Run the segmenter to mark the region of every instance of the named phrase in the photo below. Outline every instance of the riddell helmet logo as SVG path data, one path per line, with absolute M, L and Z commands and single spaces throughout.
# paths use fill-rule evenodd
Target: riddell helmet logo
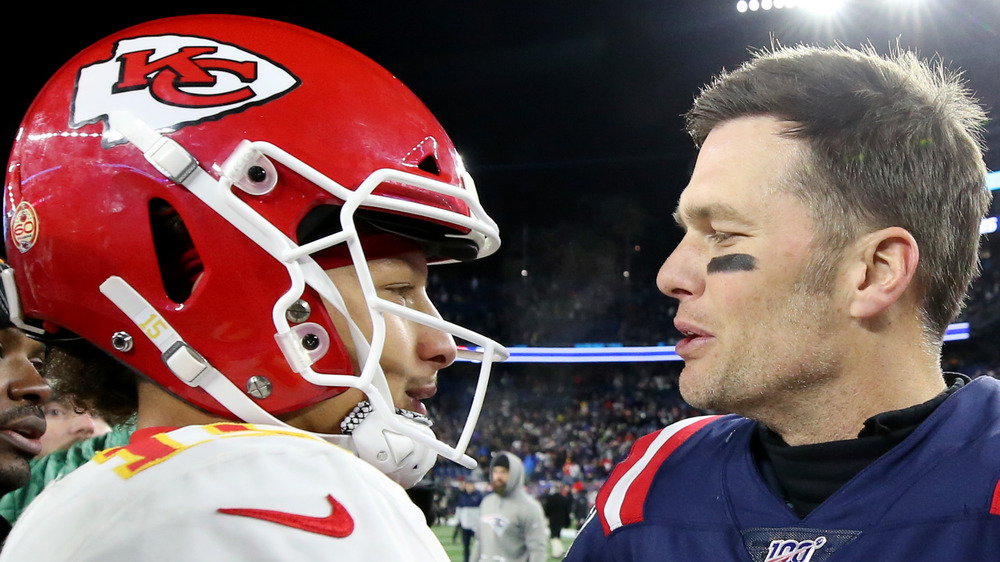
M 201 37 L 165 35 L 134 38 L 119 41 L 109 59 L 82 68 L 77 77 L 71 126 L 76 127 L 105 120 L 111 110 L 127 110 L 156 129 L 175 130 L 184 126 L 213 119 L 273 100 L 296 88 L 300 80 L 278 64 L 239 47 Z

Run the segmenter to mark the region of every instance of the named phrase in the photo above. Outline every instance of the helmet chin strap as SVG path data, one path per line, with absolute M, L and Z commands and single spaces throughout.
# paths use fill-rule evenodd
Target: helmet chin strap
M 373 408 L 369 402 L 361 402 L 341 425 L 351 437 L 351 441 L 358 456 L 374 466 L 404 487 L 413 487 L 434 466 L 437 456 L 435 451 L 409 436 L 392 431 L 386 431 L 385 415 L 394 415 L 403 419 L 403 423 L 408 424 L 411 432 L 418 432 L 430 439 L 436 439 L 430 428 L 429 420 L 404 416 L 397 413 L 387 414 L 385 408 Z
M 133 287 L 120 277 L 111 276 L 100 286 L 101 292 L 135 324 L 160 351 L 165 364 L 181 380 L 190 386 L 202 388 L 237 418 L 248 423 L 297 429 L 273 416 L 258 405 L 189 345 Z M 395 414 L 395 409 L 385 402 L 384 393 L 367 391 L 372 403 L 370 412 L 359 420 L 350 435 L 309 433 L 350 450 L 404 487 L 413 487 L 433 467 L 438 453 L 427 442 L 438 443 L 427 423 Z M 401 423 L 424 439 L 415 438 L 392 428 Z

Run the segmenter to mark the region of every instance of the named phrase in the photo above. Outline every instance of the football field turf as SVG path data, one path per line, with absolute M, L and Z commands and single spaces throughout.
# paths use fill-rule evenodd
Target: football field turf
M 463 562 L 461 538 L 457 536 L 453 543 L 452 538 L 454 531 L 454 527 L 450 526 L 437 525 L 432 527 L 435 534 L 441 542 L 449 556 L 451 562 Z M 572 540 L 564 537 L 563 541 L 568 549 Z M 558 562 L 560 559 L 550 557 L 548 562 Z

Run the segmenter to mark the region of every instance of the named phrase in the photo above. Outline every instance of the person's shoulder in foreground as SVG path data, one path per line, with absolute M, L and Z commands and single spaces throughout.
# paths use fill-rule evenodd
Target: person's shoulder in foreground
M 979 225 L 990 203 L 981 148 L 985 115 L 953 72 L 904 51 L 883 57 L 870 50 L 795 46 L 760 52 L 737 70 L 722 73 L 700 93 L 687 117 L 687 127 L 700 150 L 692 176 L 678 203 L 675 218 L 685 235 L 658 272 L 659 290 L 679 302 L 674 324 L 683 336 L 676 349 L 685 362 L 680 378 L 681 395 L 694 407 L 728 415 L 688 419 L 639 440 L 602 488 L 595 510 L 570 550 L 568 560 L 646 560 L 665 555 L 684 560 L 845 560 L 876 559 L 967 560 L 1000 551 L 1000 501 L 996 463 L 1000 461 L 1000 383 L 941 372 L 940 355 L 946 327 L 955 318 L 978 267 Z
M 162 433 L 156 429 L 138 431 L 129 444 L 99 452 L 93 461 L 54 483 L 28 507 L 14 533 L 44 533 L 48 539 L 32 543 L 38 560 L 69 560 L 83 551 L 90 560 L 141 560 L 165 558 L 219 560 L 252 560 L 261 557 L 261 545 L 251 537 L 265 535 L 276 544 L 267 551 L 307 559 L 322 559 L 332 552 L 347 559 L 388 559 L 406 551 L 415 560 L 438 560 L 441 546 L 435 537 L 426 533 L 423 515 L 409 500 L 404 490 L 354 455 L 305 432 L 283 428 L 232 423 L 190 426 Z M 140 526 L 130 520 L 137 516 L 145 519 Z

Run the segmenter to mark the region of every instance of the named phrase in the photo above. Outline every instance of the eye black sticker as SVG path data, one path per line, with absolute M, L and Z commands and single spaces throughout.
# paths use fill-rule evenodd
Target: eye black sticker
M 746 271 L 754 271 L 757 267 L 755 257 L 748 254 L 730 254 L 722 256 L 716 257 L 709 261 L 707 268 L 707 273 Z

